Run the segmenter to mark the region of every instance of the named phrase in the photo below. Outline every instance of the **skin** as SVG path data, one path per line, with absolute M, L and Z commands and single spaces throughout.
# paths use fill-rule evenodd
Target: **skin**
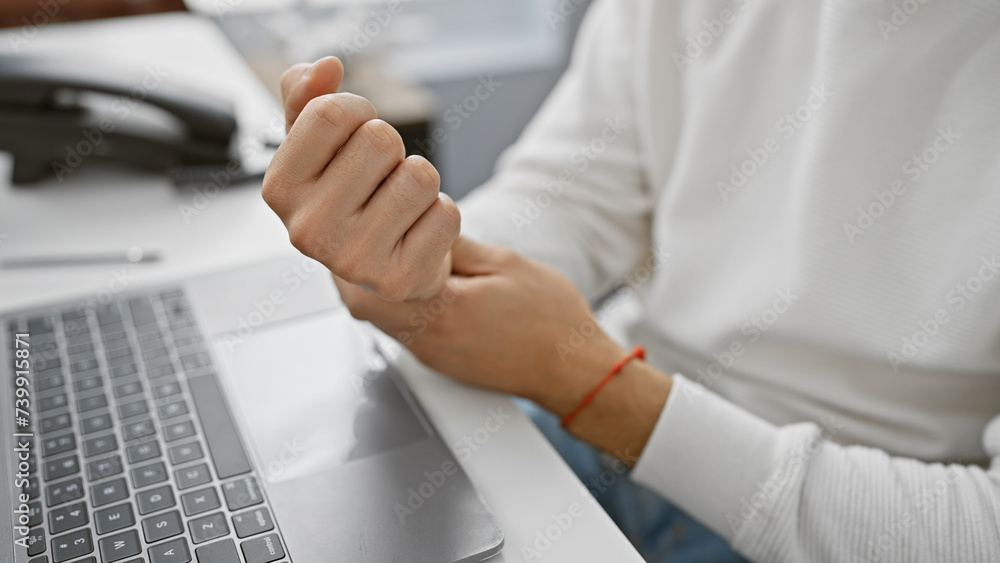
M 589 305 L 570 280 L 545 265 L 500 247 L 485 245 L 459 236 L 460 220 L 456 205 L 439 191 L 439 176 L 431 164 L 421 157 L 404 158 L 403 142 L 392 128 L 378 119 L 373 106 L 361 97 L 337 92 L 344 70 L 338 59 L 331 57 L 290 68 L 281 79 L 288 133 L 264 179 L 263 198 L 285 223 L 294 246 L 330 269 L 344 301 L 354 317 L 369 321 L 390 335 L 401 339 L 422 363 L 459 381 L 529 398 L 561 417 L 569 413 L 627 352 L 600 329 L 563 360 L 556 345 L 568 343 L 570 329 L 595 320 Z M 641 361 L 633 359 L 568 427 L 575 435 L 631 464 L 638 458 L 670 393 L 672 378 Z

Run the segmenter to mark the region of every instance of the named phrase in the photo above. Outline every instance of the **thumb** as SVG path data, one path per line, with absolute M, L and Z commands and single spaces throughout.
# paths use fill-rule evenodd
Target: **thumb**
M 319 96 L 337 92 L 343 79 L 344 73 L 344 68 L 340 60 L 331 56 L 322 58 L 310 65 L 306 63 L 297 64 L 286 71 L 281 80 L 281 85 L 286 121 L 286 130 L 290 129 L 293 123 L 309 101 Z
M 470 276 L 485 275 L 495 273 L 500 270 L 502 265 L 512 253 L 507 249 L 497 246 L 480 243 L 464 236 L 459 236 L 453 244 L 451 249 L 452 261 L 452 272 L 459 275 Z

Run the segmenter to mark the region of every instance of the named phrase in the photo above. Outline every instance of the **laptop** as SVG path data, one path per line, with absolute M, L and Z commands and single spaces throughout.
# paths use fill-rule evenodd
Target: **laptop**
M 0 372 L 9 383 L 0 387 L 4 415 L 0 419 L 4 445 L 0 470 L 0 519 L 12 533 L 0 538 L 0 560 L 36 563 L 241 563 L 363 561 L 452 562 L 481 561 L 501 552 L 504 537 L 492 514 L 380 348 L 369 326 L 352 319 L 336 294 L 326 269 L 298 254 L 139 290 L 111 287 L 77 299 L 0 315 Z

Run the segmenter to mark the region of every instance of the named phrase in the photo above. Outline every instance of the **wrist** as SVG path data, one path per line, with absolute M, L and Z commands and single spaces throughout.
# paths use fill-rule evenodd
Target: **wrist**
M 672 378 L 638 358 L 633 358 L 597 393 L 592 402 L 580 411 L 566 428 L 575 436 L 615 456 L 630 465 L 637 461 L 664 407 L 672 387 Z M 580 355 L 542 383 L 532 399 L 561 418 L 575 410 L 580 403 L 609 373 L 612 367 L 628 355 L 628 351 L 608 339 L 588 350 L 578 349 Z
M 558 364 L 551 366 L 537 382 L 530 398 L 541 406 L 557 415 L 560 419 L 564 417 L 579 405 L 581 400 L 603 379 L 614 365 L 629 353 L 629 352 L 601 333 L 601 338 L 595 338 L 557 360 Z
M 592 403 L 580 413 L 567 428 L 572 434 L 602 450 L 611 453 L 629 465 L 633 465 L 639 458 L 664 408 L 672 387 L 672 377 L 637 359 L 629 362 L 597 395 Z

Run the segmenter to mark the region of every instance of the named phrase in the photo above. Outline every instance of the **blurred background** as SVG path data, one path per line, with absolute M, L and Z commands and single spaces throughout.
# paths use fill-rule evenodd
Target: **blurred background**
M 171 11 L 191 11 L 214 20 L 272 93 L 280 98 L 278 82 L 283 70 L 293 63 L 333 55 L 342 57 L 348 72 L 343 89 L 371 98 L 383 118 L 399 128 L 411 154 L 424 154 L 440 168 L 443 190 L 457 198 L 489 177 L 498 155 L 516 138 L 564 71 L 580 19 L 590 0 L 411 0 L 386 2 L 330 0 L 4 0 L 0 5 L 0 26 L 29 30 L 34 26 Z

